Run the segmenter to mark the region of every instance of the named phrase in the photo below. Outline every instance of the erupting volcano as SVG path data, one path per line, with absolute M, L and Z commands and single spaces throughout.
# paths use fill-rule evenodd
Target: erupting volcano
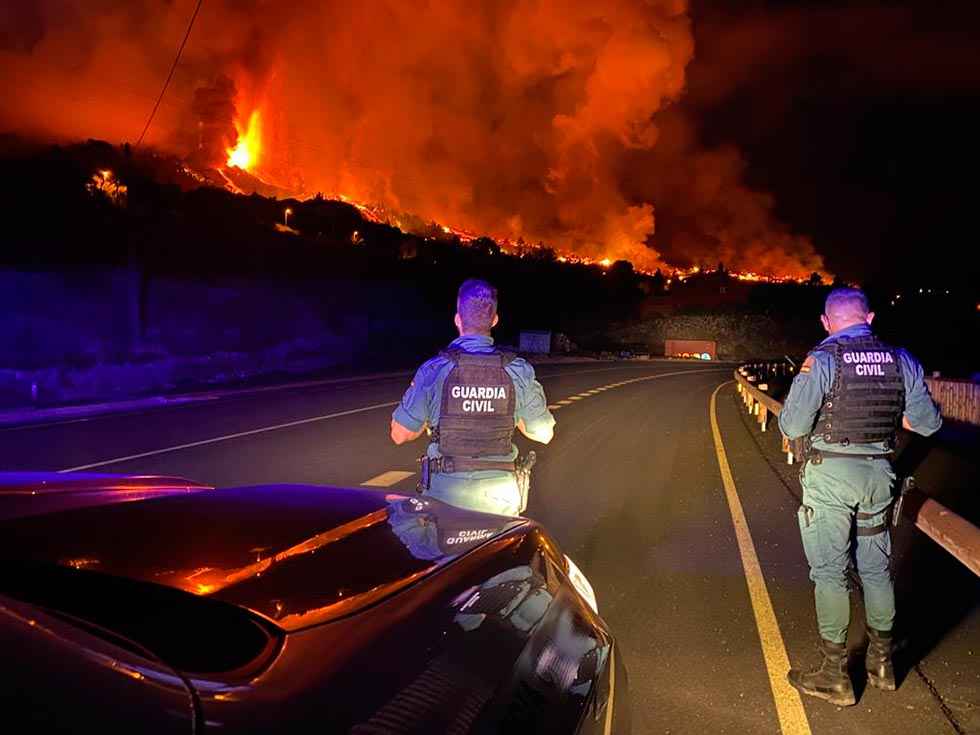
M 238 136 L 236 145 L 228 150 L 227 166 L 234 166 L 250 172 L 258 163 L 261 150 L 261 119 L 259 110 L 254 110 L 249 117 L 247 125 L 243 128 L 236 124 Z
M 505 242 L 543 243 L 568 257 L 591 262 L 628 260 L 641 269 L 725 262 L 730 268 L 798 278 L 824 267 L 808 238 L 794 235 L 773 216 L 773 197 L 749 190 L 742 181 L 739 156 L 700 147 L 695 123 L 673 109 L 682 98 L 695 44 L 685 0 L 613 0 L 600 6 L 567 0 L 447 1 L 419 8 L 391 0 L 371 0 L 362 4 L 296 1 L 287 8 L 263 1 L 214 0 L 202 9 L 144 145 L 185 157 L 192 169 L 219 171 L 231 182 L 246 173 L 289 192 L 344 197 L 376 211 L 394 212 Z M 191 0 L 103 4 L 96 9 L 80 0 L 40 0 L 13 37 L 24 42 L 0 47 L 3 83 L 24 93 L 0 112 L 0 129 L 72 139 L 132 140 L 141 129 L 195 3 Z

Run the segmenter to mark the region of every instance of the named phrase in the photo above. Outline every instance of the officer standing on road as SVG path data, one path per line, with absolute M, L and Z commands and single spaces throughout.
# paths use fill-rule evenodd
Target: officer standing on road
M 829 336 L 809 354 L 794 381 L 779 418 L 780 431 L 790 439 L 805 438 L 808 449 L 800 476 L 804 494 L 798 516 L 804 549 L 815 585 L 815 602 L 823 658 L 821 664 L 809 673 L 794 669 L 788 673 L 789 682 L 801 692 L 842 706 L 855 704 L 853 685 L 848 674 L 846 640 L 851 610 L 845 572 L 853 555 L 863 588 L 869 646 L 865 657 L 869 685 L 892 691 L 896 687 L 892 662 L 892 630 L 895 613 L 894 589 L 890 571 L 891 541 L 887 523 L 895 475 L 887 456 L 893 451 L 898 425 L 927 437 L 941 426 L 941 416 L 924 383 L 922 366 L 907 352 L 881 342 L 869 329 L 874 316 L 862 291 L 842 287 L 829 293 L 821 320 Z
M 515 428 L 534 441 L 547 444 L 553 437 L 555 421 L 547 406 L 543 388 L 535 378 L 533 367 L 521 358 L 495 348 L 490 331 L 498 323 L 496 289 L 483 280 L 465 280 L 458 293 L 455 323 L 460 336 L 436 357 L 421 366 L 392 416 L 391 439 L 399 445 L 417 438 L 428 428 L 431 440 L 425 456 L 421 460 L 420 492 L 459 507 L 505 515 L 517 515 L 526 508 L 528 473 L 512 441 Z

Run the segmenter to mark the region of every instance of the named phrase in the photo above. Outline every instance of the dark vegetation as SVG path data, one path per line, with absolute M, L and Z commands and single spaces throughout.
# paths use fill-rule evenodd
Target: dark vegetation
M 520 254 L 506 254 L 488 237 L 465 243 L 434 224 L 415 222 L 411 233 L 366 219 L 355 206 L 317 196 L 303 201 L 233 193 L 213 185 L 221 179 L 216 172 L 190 172 L 176 158 L 93 142 L 66 147 L 34 146 L 12 139 L 0 139 L 0 191 L 7 214 L 0 264 L 6 284 L 0 333 L 4 346 L 0 368 L 27 370 L 223 352 L 243 354 L 278 348 L 281 363 L 299 340 L 307 352 L 319 350 L 324 333 L 349 345 L 331 365 L 392 367 L 410 364 L 451 338 L 455 289 L 464 277 L 483 276 L 500 288 L 501 319 L 497 340 L 515 345 L 521 329 L 550 330 L 568 335 L 581 351 L 617 350 L 627 346 L 661 355 L 665 337 L 717 339 L 722 358 L 798 356 L 821 336 L 817 320 L 827 286 L 741 282 L 709 263 L 711 272 L 680 281 L 669 274 L 643 275 L 621 260 L 607 267 L 559 262 L 552 249 L 516 244 Z M 893 294 L 874 294 L 884 335 L 911 345 L 931 370 L 968 374 L 967 334 L 977 335 L 973 304 L 949 297 L 930 312 L 908 294 L 896 307 L 888 306 Z M 111 171 L 111 180 L 127 187 L 118 197 L 90 185 L 98 171 Z

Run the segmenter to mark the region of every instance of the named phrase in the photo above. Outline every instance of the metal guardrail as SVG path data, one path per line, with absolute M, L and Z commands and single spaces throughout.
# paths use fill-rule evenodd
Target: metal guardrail
M 955 557 L 975 574 L 980 577 L 980 529 L 945 506 L 914 488 L 907 493 L 901 509 L 902 515 L 912 521 L 917 528 Z M 768 386 L 760 380 L 756 371 L 765 369 L 771 373 L 774 363 L 757 363 L 738 368 L 734 374 L 738 391 L 750 415 L 756 417 L 762 431 L 766 431 L 770 414 L 778 417 L 783 404 L 767 394 Z M 798 445 L 782 436 L 782 451 L 787 454 L 787 462 L 792 465 L 799 455 Z M 788 372 L 792 372 L 793 368 L 789 367 Z
M 971 381 L 942 378 L 930 378 L 926 377 L 925 381 L 935 401 L 939 404 L 944 419 L 980 426 L 980 384 Z
M 764 368 L 769 371 L 773 363 L 757 363 L 740 367 L 735 372 L 735 376 L 738 390 L 750 414 L 755 415 L 763 433 L 767 430 L 770 415 L 778 416 L 782 408 L 782 403 L 768 395 L 769 386 L 765 382 L 761 382 L 756 372 Z M 787 462 L 792 465 L 795 457 L 793 443 L 783 436 L 782 445 L 782 451 L 787 454 Z M 788 375 L 794 373 L 794 367 L 781 363 L 781 374 Z

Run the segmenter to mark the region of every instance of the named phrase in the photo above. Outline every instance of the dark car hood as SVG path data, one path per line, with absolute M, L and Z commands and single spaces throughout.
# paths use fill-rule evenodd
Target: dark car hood
M 153 497 L 200 492 L 212 487 L 183 478 L 151 475 L 128 475 L 93 473 L 21 472 L 0 472 L 0 520 L 33 515 L 39 515 L 76 508 L 135 501 Z
M 225 601 L 251 610 L 289 631 L 348 615 L 411 584 L 469 550 L 518 524 L 521 520 L 466 511 L 432 500 L 367 490 L 285 485 L 222 489 L 71 510 L 0 521 L 0 564 L 49 564 L 158 584 Z

